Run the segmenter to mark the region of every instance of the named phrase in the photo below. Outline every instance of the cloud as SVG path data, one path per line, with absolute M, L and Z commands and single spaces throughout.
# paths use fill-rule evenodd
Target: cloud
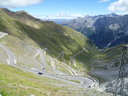
M 0 7 L 15 7 L 13 8 L 18 7 L 29 6 L 34 4 L 38 4 L 42 2 L 42 0 L 0 0 Z
M 115 2 L 114 2 L 110 5 L 108 9 L 112 11 L 126 11 L 124 12 L 128 11 L 128 0 L 119 0 Z
M 112 1 L 110 0 L 101 0 L 96 3 L 102 3 Z
M 35 17 L 42 19 L 73 19 L 79 17 L 84 17 L 86 15 L 82 14 L 71 14 L 67 11 L 63 12 L 61 12 L 57 14 L 53 15 L 42 16 L 40 15 Z

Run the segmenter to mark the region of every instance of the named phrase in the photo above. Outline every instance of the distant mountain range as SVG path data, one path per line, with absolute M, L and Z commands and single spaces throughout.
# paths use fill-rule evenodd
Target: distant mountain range
M 43 19 L 43 21 L 53 21 L 57 23 L 58 24 L 60 24 L 67 23 L 71 20 L 73 19 Z
M 84 34 L 89 37 L 90 40 L 96 45 L 100 48 L 102 48 L 114 46 L 125 43 L 128 43 L 128 15 L 118 15 L 113 13 L 113 14 L 104 15 L 92 16 L 87 16 L 71 20 L 71 21 L 64 23 L 62 24 L 64 25 L 74 29 Z

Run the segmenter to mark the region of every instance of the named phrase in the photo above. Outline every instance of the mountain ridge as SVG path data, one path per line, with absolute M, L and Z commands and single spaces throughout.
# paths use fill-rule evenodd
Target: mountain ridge
M 108 14 L 110 15 L 106 15 L 90 16 L 86 16 L 82 18 L 75 19 L 70 21 L 66 24 L 62 24 L 65 25 L 78 31 L 86 35 L 93 43 L 100 48 L 102 48 L 114 46 L 124 43 L 128 43 L 127 39 L 126 38 L 128 37 L 127 33 L 128 33 L 127 31 L 128 27 L 127 25 L 128 15 L 122 15 L 112 14 Z

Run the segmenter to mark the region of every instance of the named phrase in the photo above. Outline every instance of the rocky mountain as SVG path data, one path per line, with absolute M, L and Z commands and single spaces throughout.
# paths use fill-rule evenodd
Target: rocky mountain
M 128 23 L 127 24 L 128 20 L 128 15 L 119 15 L 112 13 L 114 14 L 105 15 L 91 16 L 87 16 L 80 18 L 75 19 L 68 22 L 69 23 L 65 23 L 62 25 L 65 25 L 78 31 L 84 34 L 89 37 L 90 40 L 96 45 L 100 48 L 102 48 L 114 46 L 124 43 L 128 43 L 128 33 L 127 29 L 128 31 L 128 25 L 127 27 Z

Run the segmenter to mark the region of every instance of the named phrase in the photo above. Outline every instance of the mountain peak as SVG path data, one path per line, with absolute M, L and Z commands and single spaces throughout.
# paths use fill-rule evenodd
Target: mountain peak
M 30 14 L 23 10 L 19 10 L 21 11 L 17 11 L 14 13 L 19 14 L 30 15 Z
M 17 18 L 19 20 L 23 21 L 23 22 L 27 20 L 36 20 L 40 21 L 41 20 L 37 19 L 25 11 L 24 10 L 18 11 L 14 12 L 16 11 L 10 11 L 9 9 L 5 8 L 1 8 L 2 10 L 3 11 L 8 15 L 13 18 Z
M 0 8 L 2 10 L 5 12 L 11 12 L 9 9 L 5 8 Z
M 7 13 L 7 12 L 19 14 L 25 14 L 29 15 L 26 11 L 22 10 L 18 11 L 15 12 L 10 10 L 6 8 L 0 8 L 2 10 Z

